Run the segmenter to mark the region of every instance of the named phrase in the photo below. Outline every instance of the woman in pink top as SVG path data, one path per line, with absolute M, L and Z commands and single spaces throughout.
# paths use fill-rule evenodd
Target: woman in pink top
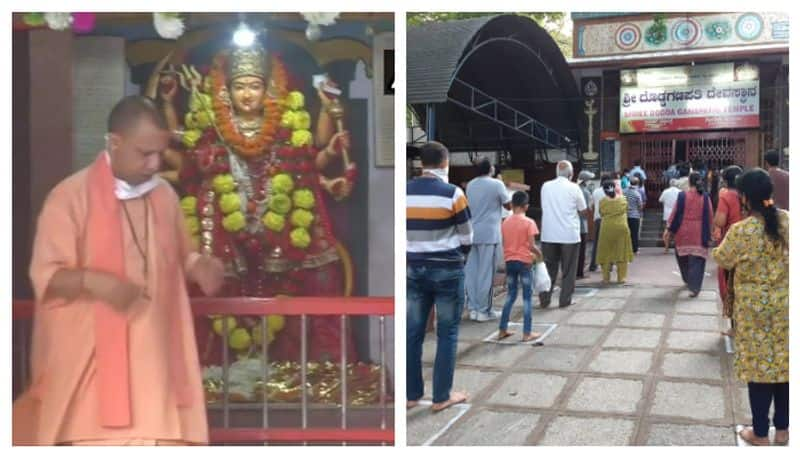
M 711 240 L 712 205 L 710 198 L 704 189 L 703 181 L 699 173 L 694 172 L 689 175 L 689 189 L 680 193 L 675 207 L 668 222 L 668 227 L 664 233 L 664 239 L 665 245 L 669 245 L 670 238 L 674 238 L 677 261 L 683 281 L 689 286 L 691 298 L 699 295 L 704 277 L 705 265 Z
M 742 169 L 738 166 L 732 164 L 723 171 L 722 176 L 726 184 L 726 188 L 720 190 L 718 204 L 716 213 L 714 217 L 714 239 L 719 245 L 725 237 L 730 226 L 742 219 L 741 206 L 739 194 L 736 185 L 736 179 L 742 173 Z M 718 276 L 719 294 L 724 300 L 728 293 L 728 288 L 727 279 L 728 271 L 718 266 Z M 726 306 L 723 311 L 724 317 L 728 317 L 732 319 L 733 314 L 733 310 Z M 731 329 L 722 333 L 729 336 L 733 336 L 734 323 L 731 319 Z
M 528 194 L 523 191 L 516 191 L 512 197 L 512 208 L 513 214 L 502 223 L 502 233 L 508 292 L 499 325 L 498 341 L 504 339 L 514 334 L 507 331 L 511 308 L 516 300 L 518 288 L 521 282 L 524 307 L 523 334 L 522 342 L 532 341 L 542 336 L 538 333 L 532 333 L 532 265 L 535 258 L 541 258 L 541 251 L 535 246 L 535 237 L 539 232 L 536 223 L 525 215 L 528 208 Z

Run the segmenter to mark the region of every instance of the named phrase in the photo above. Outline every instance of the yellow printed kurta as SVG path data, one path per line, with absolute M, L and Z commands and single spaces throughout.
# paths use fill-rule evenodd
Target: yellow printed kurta
M 126 273 L 132 282 L 147 284 L 150 297 L 157 297 L 159 288 L 176 287 L 183 289 L 177 303 L 157 303 L 150 299 L 139 299 L 127 312 L 130 338 L 129 351 L 132 425 L 124 428 L 107 428 L 100 425 L 94 352 L 94 315 L 92 303 L 79 299 L 69 303 L 59 300 L 41 301 L 52 275 L 61 268 L 79 268 L 88 263 L 86 241 L 82 239 L 88 212 L 87 173 L 83 170 L 60 183 L 48 196 L 39 218 L 30 271 L 37 300 L 35 313 L 31 355 L 33 384 L 24 399 L 25 409 L 15 407 L 15 416 L 19 413 L 26 422 L 33 411 L 39 413 L 34 428 L 33 444 L 48 444 L 105 440 L 124 442 L 135 440 L 177 441 L 202 444 L 208 442 L 208 428 L 200 370 L 190 308 L 182 271 L 165 272 L 163 266 L 166 255 L 187 260 L 191 252 L 190 241 L 186 233 L 177 196 L 170 190 L 175 202 L 172 214 L 154 214 L 153 205 L 141 198 L 127 201 L 136 233 L 142 241 L 145 230 L 144 205 L 149 204 L 148 276 L 144 277 L 144 264 L 127 223 L 122 223 Z M 191 385 L 192 404 L 187 407 L 178 407 L 169 377 L 170 332 L 180 325 L 188 381 Z M 175 239 L 156 240 L 156 218 L 159 224 L 176 224 Z M 181 322 L 171 322 L 168 306 L 177 306 Z
M 735 353 L 735 369 L 738 378 L 744 382 L 777 383 L 789 381 L 789 301 L 788 297 L 789 277 L 789 262 L 788 245 L 772 242 L 765 234 L 763 220 L 751 216 L 731 226 L 722 244 L 712 251 L 712 255 L 719 266 L 725 269 L 735 268 L 734 285 L 735 300 L 734 309 L 734 318 L 736 322 Z M 788 239 L 788 212 L 779 211 L 779 232 Z

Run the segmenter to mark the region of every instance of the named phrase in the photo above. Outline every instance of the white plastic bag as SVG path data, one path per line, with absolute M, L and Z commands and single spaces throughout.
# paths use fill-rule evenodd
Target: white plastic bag
M 548 273 L 546 266 L 544 262 L 539 262 L 534 265 L 534 292 L 536 294 L 549 291 L 551 286 L 551 280 Z

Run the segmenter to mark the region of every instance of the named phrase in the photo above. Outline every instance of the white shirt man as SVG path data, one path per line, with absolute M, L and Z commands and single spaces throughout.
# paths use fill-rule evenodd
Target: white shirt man
M 560 161 L 557 166 L 557 177 L 553 180 L 546 182 L 541 188 L 542 220 L 541 239 L 544 258 L 551 280 L 551 291 L 540 293 L 540 303 L 543 308 L 549 306 L 551 292 L 559 271 L 559 266 L 562 262 L 565 267 L 564 275 L 561 286 L 560 307 L 570 306 L 574 290 L 580 246 L 580 214 L 588 215 L 587 205 L 580 187 L 576 183 L 570 182 L 573 172 L 571 163 L 567 161 Z
M 677 186 L 677 180 L 673 179 L 670 182 L 670 187 L 662 191 L 658 201 L 663 204 L 663 212 L 662 219 L 665 224 L 667 222 L 671 214 L 681 190 Z

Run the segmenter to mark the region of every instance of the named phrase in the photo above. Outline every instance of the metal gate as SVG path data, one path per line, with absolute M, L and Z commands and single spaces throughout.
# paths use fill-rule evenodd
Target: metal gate
M 676 162 L 676 142 L 685 142 L 685 156 L 682 160 L 692 161 L 698 159 L 704 162 L 708 170 L 721 170 L 729 165 L 736 164 L 744 167 L 746 160 L 746 138 L 742 135 L 728 135 L 710 134 L 694 135 L 678 134 L 673 136 L 660 136 L 633 138 L 629 141 L 627 150 L 630 166 L 635 159 L 641 160 L 642 167 L 647 174 L 646 187 L 648 207 L 659 207 L 658 199 L 662 190 L 670 184 L 663 174 L 668 167 Z
M 745 146 L 746 142 L 744 138 L 738 138 L 722 137 L 724 138 L 708 139 L 701 138 L 687 140 L 686 151 L 687 160 L 691 161 L 698 159 L 705 161 L 708 169 L 722 169 L 730 165 L 736 164 L 742 166 L 745 164 Z
M 654 207 L 658 205 L 658 199 L 662 190 L 668 186 L 669 182 L 663 175 L 664 170 L 674 163 L 675 159 L 675 141 L 672 139 L 659 139 L 641 139 L 632 150 L 632 158 L 640 157 L 641 163 L 641 167 L 644 169 L 648 179 L 645 182 L 645 188 L 647 195 L 647 207 Z

